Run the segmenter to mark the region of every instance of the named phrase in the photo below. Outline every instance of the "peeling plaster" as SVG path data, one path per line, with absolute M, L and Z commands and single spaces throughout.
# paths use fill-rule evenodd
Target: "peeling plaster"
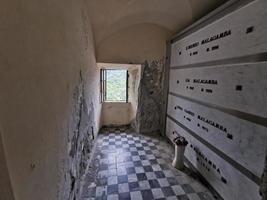
M 94 140 L 94 129 L 95 131 L 94 122 L 94 108 L 93 103 L 89 104 L 89 109 L 85 97 L 84 81 L 81 70 L 80 72 L 79 84 L 75 87 L 73 95 L 73 99 L 75 103 L 74 108 L 74 120 L 75 127 L 73 131 L 72 136 L 69 136 L 70 146 L 69 157 L 70 155 L 70 169 L 67 175 L 69 182 L 70 188 L 68 200 L 72 200 L 79 199 L 80 194 L 80 190 L 82 182 L 82 178 L 85 173 L 90 158 Z

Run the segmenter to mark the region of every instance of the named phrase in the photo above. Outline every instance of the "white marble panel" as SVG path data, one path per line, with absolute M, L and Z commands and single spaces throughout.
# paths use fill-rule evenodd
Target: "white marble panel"
M 231 13 L 207 26 L 172 44 L 171 57 L 171 67 L 176 66 L 180 66 L 205 62 L 225 59 L 250 55 L 267 51 L 267 29 L 267 0 L 257 0 Z M 217 35 L 221 35 L 220 39 L 213 40 L 209 42 L 202 44 L 202 41 Z M 196 43 L 199 43 L 196 47 L 185 50 L 187 47 Z
M 225 107 L 245 112 L 263 117 L 267 117 L 267 106 L 265 106 L 267 101 L 267 62 L 262 62 L 260 63 L 246 64 L 226 65 L 210 67 L 182 69 L 173 69 L 170 73 L 170 92 L 176 93 L 206 102 Z
M 265 150 L 267 143 L 267 128 L 263 126 L 243 120 L 234 116 L 215 109 L 204 106 L 175 96 L 169 95 L 168 110 L 168 114 L 182 124 L 194 132 L 206 141 L 237 162 L 249 170 L 260 178 L 263 170 Z
M 259 187 L 253 182 L 241 173 L 231 165 L 216 154 L 200 142 L 193 137 L 183 129 L 176 124 L 168 118 L 167 120 L 167 124 L 166 135 L 171 139 L 175 138 L 173 132 L 175 131 L 186 138 L 189 142 L 185 152 L 185 156 L 193 165 L 206 179 L 221 196 L 226 200 L 260 200 L 261 198 L 259 194 Z M 200 153 L 203 156 L 199 156 Z M 222 181 L 222 177 L 223 179 L 225 182 Z

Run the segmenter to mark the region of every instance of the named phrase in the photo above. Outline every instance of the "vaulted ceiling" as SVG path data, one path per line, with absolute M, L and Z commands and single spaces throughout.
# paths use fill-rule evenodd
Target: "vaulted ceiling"
M 158 59 L 162 58 L 165 53 L 165 43 L 168 38 L 175 33 L 181 30 L 220 5 L 227 0 L 88 0 L 89 17 L 90 17 L 94 35 L 97 60 L 99 62 L 134 63 L 140 63 L 145 60 Z

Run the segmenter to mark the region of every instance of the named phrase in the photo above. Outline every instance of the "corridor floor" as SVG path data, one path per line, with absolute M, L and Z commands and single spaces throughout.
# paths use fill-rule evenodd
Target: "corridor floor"
M 140 200 L 161 199 L 196 200 L 213 200 L 214 198 L 207 188 L 200 183 L 189 171 L 185 172 L 178 171 L 171 166 L 171 161 L 173 157 L 173 148 L 163 138 L 138 134 L 133 132 L 131 129 L 121 127 L 116 129 L 102 129 L 97 139 L 97 144 L 94 151 L 91 164 L 86 176 L 82 194 L 83 200 L 96 199 L 105 199 L 112 200 L 121 199 L 125 200 L 127 199 Z

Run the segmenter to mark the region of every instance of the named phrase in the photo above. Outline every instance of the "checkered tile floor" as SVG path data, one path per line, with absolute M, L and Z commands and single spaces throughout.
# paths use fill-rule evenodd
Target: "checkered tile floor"
M 83 190 L 83 200 L 95 199 L 122 200 L 132 199 L 135 200 L 166 199 L 191 200 L 213 200 L 211 193 L 200 183 L 195 179 L 182 172 L 175 169 L 170 165 L 173 154 L 173 152 L 167 152 L 167 149 L 170 149 L 170 145 L 158 138 L 146 136 L 122 129 L 116 130 L 108 129 L 98 136 L 97 145 L 94 161 L 95 167 L 91 167 L 91 176 L 88 180 Z

